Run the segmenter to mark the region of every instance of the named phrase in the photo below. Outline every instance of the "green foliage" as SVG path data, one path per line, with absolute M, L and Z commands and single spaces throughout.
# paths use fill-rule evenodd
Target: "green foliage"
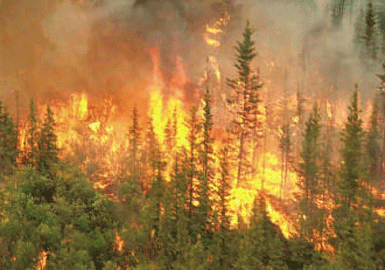
M 307 122 L 305 132 L 298 172 L 299 178 L 299 186 L 301 190 L 301 198 L 299 203 L 301 218 L 301 231 L 307 239 L 313 239 L 313 231 L 318 231 L 321 236 L 322 233 L 322 226 L 320 226 L 323 222 L 323 214 L 317 206 L 317 201 L 323 193 L 324 186 L 322 185 L 320 171 L 321 163 L 319 139 L 321 130 L 320 122 L 320 116 L 317 105 L 315 104 Z
M 372 1 L 368 1 L 367 14 L 366 12 L 365 21 L 366 26 L 365 28 L 365 32 L 364 39 L 367 51 L 367 52 L 372 59 L 376 59 L 377 55 L 377 44 L 375 29 L 376 22 L 375 19 L 375 14 L 374 14 Z
M 132 113 L 131 120 L 132 122 L 129 131 L 129 141 L 130 149 L 129 162 L 130 166 L 129 167 L 130 177 L 131 181 L 139 181 L 141 172 L 139 166 L 140 155 L 139 150 L 141 143 L 140 133 L 139 120 L 139 116 L 138 111 L 136 105 L 135 105 Z
M 28 164 L 32 166 L 33 167 L 37 168 L 38 157 L 39 153 L 38 148 L 38 140 L 39 136 L 38 129 L 38 121 L 36 111 L 36 107 L 33 99 L 31 99 L 30 104 L 30 113 L 28 119 L 28 124 L 27 139 L 26 143 L 25 148 L 24 164 Z
M 371 215 L 372 211 L 372 202 L 371 195 L 367 188 L 367 182 L 365 178 L 365 169 L 363 161 L 363 139 L 364 133 L 362 129 L 362 121 L 360 117 L 360 112 L 358 108 L 358 91 L 356 84 L 356 89 L 353 95 L 348 117 L 342 136 L 342 141 L 344 145 L 342 152 L 341 180 L 340 180 L 336 197 L 336 207 L 333 214 L 336 221 L 334 225 L 337 237 L 333 245 L 338 248 L 340 253 L 336 260 L 346 263 L 341 269 L 372 269 L 371 254 L 373 242 L 372 233 Z
M 48 104 L 45 118 L 41 129 L 38 144 L 38 163 L 37 167 L 40 172 L 44 175 L 51 179 L 55 178 L 58 160 L 57 135 L 54 133 L 55 123 L 53 118 L 53 114 L 49 105 Z
M 289 269 L 285 261 L 285 253 L 284 246 L 286 245 L 282 234 L 277 226 L 272 223 L 268 214 L 266 211 L 266 206 L 265 199 L 262 194 L 255 201 L 253 209 L 253 215 L 250 221 L 250 227 L 243 233 L 244 237 L 240 242 L 240 249 L 239 260 L 236 267 L 238 269 Z
M 366 142 L 366 153 L 369 178 L 370 183 L 377 187 L 378 187 L 379 181 L 381 174 L 381 167 L 380 163 L 381 149 L 380 141 L 381 137 L 379 122 L 380 121 L 378 111 L 379 110 L 377 101 L 375 99 L 370 119 L 370 129 L 367 135 Z
M 234 114 L 233 123 L 235 127 L 233 131 L 239 138 L 238 160 L 237 171 L 237 180 L 239 185 L 244 175 L 245 157 L 245 140 L 250 135 L 254 135 L 251 137 L 255 137 L 256 130 L 259 125 L 257 117 L 260 114 L 258 110 L 259 96 L 258 89 L 262 87 L 260 80 L 258 75 L 252 71 L 251 65 L 253 60 L 257 55 L 254 46 L 254 42 L 251 40 L 252 32 L 249 22 L 247 22 L 243 34 L 243 38 L 242 42 L 238 42 L 235 48 L 237 52 L 237 63 L 234 65 L 238 73 L 236 79 L 227 79 L 227 84 L 233 90 L 227 101 L 230 106 L 230 111 Z
M 357 87 L 353 95 L 351 104 L 349 107 L 349 115 L 342 134 L 342 141 L 344 144 L 342 151 L 342 155 L 343 161 L 341 173 L 342 178 L 339 187 L 342 203 L 347 207 L 348 207 L 357 202 L 358 191 L 360 183 L 362 180 L 363 173 L 362 160 L 362 142 L 364 134 L 362 127 L 362 121 L 360 117 L 360 112 L 358 106 L 358 92 Z
M 114 232 L 118 227 L 118 220 L 115 214 L 115 208 L 112 203 L 94 191 L 89 183 L 84 180 L 84 176 L 75 171 L 63 170 L 53 179 L 49 179 L 31 167 L 27 167 L 17 174 L 19 186 L 17 189 L 12 189 L 5 199 L 10 203 L 3 206 L 3 215 L 0 227 L 0 241 L 7 252 L 8 256 L 0 256 L 1 264 L 8 269 L 24 269 L 33 268 L 40 252 L 49 252 L 48 267 L 59 269 L 103 269 L 104 263 L 113 259 L 114 255 L 113 248 Z
M 16 158 L 19 153 L 17 146 L 17 131 L 14 125 L 12 117 L 8 113 L 6 109 L 0 100 L 0 174 L 9 175 L 14 171 L 16 164 Z

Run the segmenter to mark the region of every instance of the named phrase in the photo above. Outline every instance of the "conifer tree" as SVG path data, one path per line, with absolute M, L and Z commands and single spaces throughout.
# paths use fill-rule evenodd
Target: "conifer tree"
M 365 172 L 363 161 L 363 139 L 364 133 L 362 127 L 362 121 L 360 117 L 360 111 L 358 107 L 358 87 L 356 83 L 356 87 L 349 110 L 348 118 L 342 133 L 342 140 L 343 144 L 342 155 L 341 178 L 338 187 L 338 193 L 336 197 L 336 203 L 337 207 L 334 211 L 335 225 L 335 232 L 337 236 L 337 241 L 342 259 L 347 262 L 347 269 L 370 269 L 364 267 L 370 259 L 370 253 L 372 242 L 371 236 L 365 237 L 365 243 L 359 242 L 361 233 L 363 227 L 367 231 L 371 231 L 371 217 L 372 208 L 371 197 L 366 185 Z
M 373 64 L 380 56 L 381 39 L 380 35 L 379 24 L 377 19 L 377 15 L 373 7 L 373 4 L 371 0 L 368 0 L 366 11 L 365 13 L 361 9 L 361 13 L 357 17 L 355 32 L 355 43 L 357 44 L 357 48 L 360 50 L 360 54 L 366 64 Z
M 244 238 L 241 244 L 239 260 L 237 267 L 237 269 L 288 269 L 288 268 L 284 260 L 284 252 L 282 239 L 282 235 L 277 227 L 272 222 L 267 212 L 265 200 L 263 196 L 259 196 L 255 199 L 252 211 L 253 213 L 250 222 L 250 227 L 244 234 Z
M 381 142 L 382 148 L 381 147 L 380 166 L 380 175 L 383 179 L 384 175 L 385 161 L 385 109 L 385 74 L 377 74 L 377 77 L 380 78 L 381 82 L 379 98 L 380 99 L 379 104 L 379 108 L 381 112 L 381 117 L 380 117 L 382 125 L 380 126 L 382 138 L 382 144 Z M 385 72 L 385 61 L 382 65 L 383 72 Z
M 159 249 L 162 232 L 162 223 L 164 218 L 165 196 L 166 191 L 166 187 L 163 174 L 165 165 L 163 159 L 162 155 L 158 149 L 154 149 L 154 153 L 153 160 L 150 162 L 155 170 L 155 174 L 154 179 L 151 183 L 151 188 L 147 195 L 147 203 L 145 207 L 144 216 L 144 223 L 146 226 L 147 238 L 148 240 L 147 251 L 151 259 L 156 259 L 159 254 Z
M 358 107 L 358 87 L 356 84 L 356 89 L 353 95 L 351 104 L 349 107 L 349 115 L 342 134 L 342 141 L 344 145 L 342 152 L 343 163 L 342 167 L 341 176 L 342 178 L 339 186 L 339 190 L 341 197 L 341 202 L 344 207 L 348 208 L 357 202 L 359 185 L 362 180 L 363 173 L 362 160 L 362 142 L 364 134 L 362 127 L 362 121 L 360 117 L 360 111 Z
M 368 56 L 373 60 L 377 58 L 377 50 L 378 44 L 376 29 L 376 24 L 372 1 L 370 0 L 369 0 L 366 14 L 365 19 L 365 33 L 363 37 L 365 44 L 365 48 Z
M 56 176 L 56 171 L 55 167 L 59 160 L 58 155 L 57 140 L 57 136 L 54 131 L 55 125 L 53 114 L 49 105 L 47 107 L 45 118 L 40 132 L 40 136 L 38 144 L 39 157 L 38 158 L 38 170 L 52 180 Z
M 160 151 L 158 141 L 157 143 L 156 135 L 154 131 L 153 121 L 150 117 L 148 120 L 146 133 L 145 136 L 145 140 L 144 162 L 145 164 L 144 173 L 141 177 L 146 179 L 143 179 L 142 182 L 144 185 L 143 187 L 146 193 L 149 190 L 151 183 L 155 181 L 157 173 L 156 174 L 157 166 L 157 161 L 159 158 Z
M 194 210 L 194 201 L 197 196 L 197 185 L 196 187 L 197 168 L 196 159 L 198 158 L 197 154 L 198 150 L 198 134 L 200 129 L 200 125 L 197 118 L 197 108 L 193 106 L 190 112 L 190 115 L 187 121 L 187 125 L 189 129 L 188 140 L 189 146 L 185 168 L 188 180 L 188 206 L 190 222 L 192 222 L 192 217 Z
M 380 140 L 381 136 L 379 128 L 378 104 L 376 99 L 374 102 L 370 119 L 370 127 L 369 131 L 367 135 L 366 148 L 366 152 L 368 163 L 368 168 L 369 178 L 370 184 L 377 186 L 380 175 L 380 157 L 381 153 Z
M 173 119 L 168 119 L 168 121 L 166 125 L 164 133 L 165 133 L 165 143 L 167 147 L 167 148 L 171 154 L 174 154 L 176 146 L 177 128 L 177 112 L 176 107 L 173 113 Z M 172 160 L 174 157 L 175 156 L 172 156 Z
M 214 255 L 216 259 L 217 268 L 222 269 L 230 269 L 232 264 L 230 256 L 231 250 L 230 229 L 229 208 L 230 194 L 229 171 L 229 163 L 228 150 L 226 146 L 221 149 L 219 158 L 220 162 L 220 177 L 218 185 L 218 202 L 216 217 L 218 225 L 218 231 L 215 236 L 216 244 L 217 247 Z
M 39 152 L 38 154 L 38 143 L 39 139 L 38 126 L 38 121 L 36 113 L 36 107 L 33 99 L 31 99 L 30 104 L 30 113 L 28 119 L 28 127 L 26 145 L 26 152 L 25 163 L 31 165 L 31 166 L 36 168 L 37 166 Z
M 337 27 L 340 26 L 342 20 L 345 12 L 345 5 L 344 0 L 334 0 L 332 1 L 331 2 L 331 13 L 332 21 L 333 25 Z
M 292 154 L 293 149 L 292 148 L 292 143 L 290 125 L 289 123 L 286 123 L 282 126 L 281 131 L 280 138 L 280 142 L 279 146 L 281 150 L 281 174 L 280 193 L 280 197 L 282 197 L 282 193 L 284 184 L 286 184 L 289 166 L 291 163 L 293 159 Z
M 197 215 L 198 222 L 200 223 L 200 228 L 202 237 L 204 246 L 209 239 L 209 236 L 211 228 L 211 217 L 212 213 L 210 197 L 211 189 L 210 187 L 212 183 L 213 177 L 213 139 L 211 134 L 212 126 L 213 126 L 211 108 L 211 98 L 208 87 L 204 97 L 203 117 L 202 130 L 203 134 L 203 138 L 201 142 L 201 146 L 200 150 L 201 154 L 202 172 L 199 177 L 199 207 Z
M 252 70 L 251 64 L 256 55 L 254 43 L 251 39 L 252 31 L 248 21 L 243 33 L 243 38 L 242 42 L 239 42 L 235 48 L 237 52 L 237 63 L 234 65 L 237 70 L 237 77 L 234 79 L 228 79 L 227 82 L 229 86 L 233 91 L 231 97 L 227 100 L 230 106 L 230 111 L 234 113 L 235 132 L 238 137 L 239 143 L 237 171 L 237 186 L 239 187 L 244 177 L 245 155 L 245 146 L 247 137 L 255 134 L 255 130 L 258 125 L 257 117 L 258 115 L 258 105 L 259 99 L 258 90 L 263 85 L 259 82 L 259 78 Z
M 140 139 L 139 116 L 136 105 L 135 103 L 133 110 L 131 118 L 132 123 L 131 124 L 129 132 L 130 157 L 130 174 L 131 180 L 136 181 L 140 179 L 139 153 L 140 141 Z
M 300 211 L 302 215 L 301 220 L 301 229 L 307 239 L 312 239 L 313 230 L 322 222 L 322 216 L 317 207 L 317 201 L 318 197 L 322 191 L 320 180 L 320 151 L 319 140 L 321 128 L 319 121 L 320 121 L 320 117 L 317 106 L 315 103 L 308 120 L 305 125 L 306 125 L 301 155 L 301 160 L 299 163 L 299 169 L 298 173 L 299 177 L 299 186 L 302 192 L 300 202 Z
M 8 113 L 2 102 L 0 100 L 0 174 L 4 174 L 6 175 L 12 173 L 16 165 L 16 158 L 18 154 L 17 143 L 17 132 L 14 125 L 12 117 Z

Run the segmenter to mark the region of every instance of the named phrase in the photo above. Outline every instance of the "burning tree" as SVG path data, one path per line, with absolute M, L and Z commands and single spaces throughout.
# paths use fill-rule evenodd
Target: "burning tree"
M 258 90 L 262 85 L 258 75 L 254 73 L 251 67 L 252 60 L 257 56 L 252 39 L 251 41 L 252 30 L 248 21 L 243 33 L 243 41 L 237 43 L 239 44 L 235 48 L 237 52 L 237 63 L 234 65 L 237 70 L 238 76 L 234 79 L 228 79 L 227 82 L 232 91 L 231 97 L 227 100 L 230 106 L 230 110 L 234 115 L 233 124 L 235 125 L 234 132 L 238 137 L 239 141 L 237 173 L 237 187 L 240 187 L 241 182 L 244 178 L 245 170 L 246 153 L 245 148 L 249 138 L 255 139 L 256 129 L 258 126 L 258 121 L 257 117 L 259 113 L 258 108 L 259 99 Z

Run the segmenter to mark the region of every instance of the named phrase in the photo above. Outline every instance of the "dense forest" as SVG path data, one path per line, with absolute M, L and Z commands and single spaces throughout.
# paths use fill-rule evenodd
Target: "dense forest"
M 85 92 L 72 94 L 69 103 L 36 97 L 29 100 L 28 114 L 23 115 L 18 90 L 15 103 L 0 101 L 0 269 L 308 269 L 385 269 L 385 7 L 375 1 L 367 1 L 359 10 L 359 16 L 352 16 L 354 1 L 332 1 L 325 7 L 330 28 L 339 30 L 347 19 L 354 25 L 354 50 L 367 77 L 378 82 L 371 92 L 361 90 L 360 78 L 347 89 L 348 103 L 343 103 L 334 91 L 339 83 L 331 80 L 326 95 L 313 95 L 301 80 L 295 90 L 289 89 L 290 71 L 281 69 L 285 86 L 273 93 L 268 91 L 269 82 L 258 67 L 260 51 L 254 39 L 255 27 L 251 20 L 241 20 L 240 37 L 232 46 L 233 63 L 229 67 L 233 72 L 224 78 L 218 67 L 220 52 L 209 56 L 202 80 L 194 86 L 183 70 L 181 56 L 176 57 L 175 72 L 166 88 L 163 83 L 159 48 L 151 48 L 148 53 L 152 61 L 153 85 L 149 86 L 151 98 L 145 106 L 138 100 L 128 108 L 129 118 L 113 119 L 116 108 L 111 99 L 105 99 L 93 108 Z M 239 11 L 228 1 L 223 1 L 222 17 L 206 27 L 205 37 L 208 46 L 220 47 L 219 35 L 230 25 L 230 17 Z M 179 90 L 188 85 L 190 96 L 182 98 Z M 302 52 L 302 73 L 307 67 L 306 52 Z M 313 9 L 314 1 L 298 1 Z M 134 5 L 145 5 L 147 1 L 136 1 Z

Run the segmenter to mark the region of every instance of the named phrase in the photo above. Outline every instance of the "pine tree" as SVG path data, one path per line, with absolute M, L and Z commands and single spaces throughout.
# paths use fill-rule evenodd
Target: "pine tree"
M 373 8 L 373 5 L 371 0 L 369 0 L 366 14 L 365 19 L 365 33 L 363 37 L 365 43 L 365 47 L 367 55 L 368 56 L 372 59 L 375 60 L 377 57 L 377 48 L 378 44 L 376 29 L 376 23 L 375 16 Z
M 211 133 L 213 124 L 212 120 L 211 105 L 211 98 L 208 87 L 204 96 L 203 119 L 202 128 L 203 138 L 201 142 L 200 152 L 202 167 L 202 171 L 199 177 L 199 206 L 197 215 L 197 219 L 200 224 L 200 228 L 202 237 L 203 246 L 207 246 L 210 237 L 211 227 L 212 204 L 210 200 L 211 186 L 213 178 L 213 139 Z
M 331 14 L 332 24 L 336 27 L 340 27 L 343 20 L 345 16 L 350 15 L 352 14 L 353 2 L 355 0 L 332 0 L 330 4 Z
M 12 117 L 8 113 L 2 102 L 0 100 L 0 174 L 11 174 L 14 170 L 16 166 L 16 158 L 18 154 L 17 143 L 17 132 L 13 122 Z
M 357 203 L 359 184 L 362 179 L 363 168 L 362 167 L 362 142 L 364 134 L 362 127 L 362 121 L 360 117 L 360 112 L 358 106 L 358 87 L 356 84 L 356 89 L 353 95 L 352 101 L 349 110 L 348 120 L 342 133 L 342 141 L 344 145 L 342 152 L 343 158 L 343 162 L 341 174 L 342 179 L 340 183 L 339 190 L 341 196 L 342 204 L 347 208 L 353 206 L 353 204 Z
M 285 184 L 286 184 L 289 166 L 293 160 L 292 153 L 293 150 L 292 147 L 291 131 L 289 123 L 285 123 L 282 127 L 281 129 L 280 138 L 279 137 L 280 142 L 279 146 L 281 150 L 281 174 L 280 193 L 280 197 L 282 197 L 282 193 L 284 185 Z
M 151 259 L 155 259 L 158 257 L 161 237 L 163 233 L 162 231 L 162 225 L 164 218 L 165 197 L 166 191 L 166 187 L 163 174 L 165 166 L 162 155 L 158 149 L 154 149 L 154 153 L 153 160 L 150 161 L 152 165 L 155 170 L 155 177 L 151 184 L 150 190 L 147 195 L 147 203 L 144 209 L 144 223 L 146 227 L 147 237 L 147 251 L 148 255 Z
M 357 18 L 356 26 L 355 31 L 355 42 L 362 58 L 365 64 L 370 68 L 373 63 L 376 63 L 377 59 L 380 57 L 381 37 L 379 28 L 379 24 L 377 19 L 377 15 L 373 7 L 373 4 L 371 0 L 369 0 L 367 5 L 366 12 L 362 11 Z
M 371 231 L 371 224 L 372 200 L 365 180 L 365 170 L 363 160 L 363 139 L 364 133 L 362 127 L 362 121 L 360 117 L 360 111 L 358 107 L 358 87 L 356 83 L 356 87 L 349 110 L 348 118 L 342 133 L 342 140 L 343 144 L 342 155 L 343 162 L 341 168 L 341 178 L 338 187 L 338 193 L 336 197 L 336 203 L 337 207 L 334 211 L 335 225 L 335 232 L 337 236 L 337 242 L 340 249 L 340 255 L 346 263 L 347 269 L 370 269 L 365 266 L 370 260 L 370 253 L 372 242 L 371 236 L 365 237 L 365 243 L 360 242 L 361 229 Z
M 378 104 L 376 99 L 374 102 L 372 111 L 370 119 L 370 127 L 369 131 L 367 135 L 366 148 L 366 152 L 368 163 L 368 167 L 369 179 L 370 183 L 378 187 L 378 181 L 380 178 L 380 157 L 381 153 L 380 140 L 381 136 L 379 128 Z
M 26 145 L 25 147 L 26 151 L 26 155 L 24 161 L 26 162 L 23 162 L 30 165 L 33 167 L 37 168 L 38 156 L 39 155 L 38 150 L 38 142 L 39 138 L 38 127 L 38 121 L 36 113 L 36 109 L 35 104 L 33 99 L 31 99 L 30 104 L 30 113 L 28 119 L 28 127 Z
M 230 229 L 229 208 L 230 194 L 229 171 L 229 163 L 228 150 L 225 146 L 220 152 L 220 177 L 218 185 L 218 197 L 219 197 L 217 213 L 217 221 L 219 229 L 215 236 L 217 245 L 217 251 L 215 255 L 217 262 L 218 268 L 222 269 L 226 269 L 231 268 L 230 253 L 231 246 L 230 239 Z
M 379 96 L 380 98 L 380 111 L 382 112 L 381 116 L 381 120 L 382 124 L 380 128 L 381 130 L 382 140 L 382 144 L 380 160 L 380 175 L 383 179 L 384 175 L 385 161 L 385 110 L 385 74 L 377 74 L 377 77 L 379 77 L 381 81 L 380 91 L 381 91 Z M 383 72 L 385 72 L 385 63 L 382 64 Z
M 47 176 L 49 179 L 53 179 L 56 174 L 56 170 L 55 166 L 56 166 L 59 160 L 58 155 L 57 140 L 57 136 L 54 131 L 55 125 L 53 114 L 49 105 L 48 104 L 45 117 L 40 134 L 38 145 L 38 154 L 39 152 L 38 161 L 38 169 L 42 174 Z
M 288 269 L 288 268 L 284 260 L 284 247 L 282 239 L 282 235 L 278 228 L 273 224 L 267 212 L 265 198 L 262 196 L 256 196 L 252 210 L 253 212 L 248 230 L 244 234 L 244 238 L 241 243 L 239 261 L 236 269 Z
M 165 143 L 167 147 L 167 148 L 172 155 L 172 159 L 175 157 L 173 156 L 176 149 L 177 125 L 177 112 L 176 107 L 173 113 L 173 118 L 172 120 L 168 119 L 168 121 L 166 125 L 164 133 L 165 133 Z
M 129 160 L 130 166 L 130 176 L 132 181 L 139 181 L 140 177 L 139 154 L 139 149 L 141 141 L 140 140 L 140 136 L 139 117 L 136 105 L 135 105 L 133 109 L 132 115 L 131 118 L 132 122 L 130 127 L 129 134 L 130 156 Z M 141 183 L 141 184 L 143 188 L 143 183 Z
M 196 162 L 198 150 L 199 143 L 198 142 L 198 136 L 200 128 L 200 125 L 197 118 L 197 108 L 193 106 L 190 112 L 190 115 L 187 121 L 187 125 L 189 129 L 188 140 L 189 146 L 186 162 L 185 169 L 188 181 L 188 207 L 190 223 L 192 227 L 192 218 L 194 210 L 194 202 L 197 196 L 197 191 L 196 180 L 198 171 Z
M 321 192 L 320 173 L 320 151 L 319 140 L 321 128 L 319 121 L 320 121 L 320 116 L 317 105 L 315 103 L 308 120 L 305 125 L 306 125 L 301 155 L 301 160 L 299 163 L 299 169 L 298 173 L 299 177 L 299 186 L 301 190 L 300 211 L 302 215 L 301 220 L 301 229 L 307 239 L 313 238 L 313 229 L 322 222 L 322 217 L 317 206 L 317 200 Z
M 245 155 L 245 146 L 247 137 L 252 134 L 255 135 L 255 130 L 258 125 L 257 117 L 258 115 L 258 104 L 259 100 L 258 95 L 258 89 L 262 87 L 262 85 L 259 81 L 259 77 L 252 71 L 251 64 L 256 55 L 253 41 L 251 40 L 252 30 L 248 21 L 243 33 L 243 41 L 238 43 L 237 47 L 235 48 L 237 52 L 237 63 L 234 65 L 237 70 L 238 76 L 234 79 L 228 79 L 227 82 L 233 92 L 231 97 L 227 100 L 230 106 L 230 109 L 235 115 L 233 122 L 237 128 L 235 132 L 238 137 L 239 141 L 237 172 L 237 185 L 239 188 L 244 177 Z
M 150 190 L 151 183 L 155 181 L 157 173 L 157 160 L 159 159 L 160 153 L 159 145 L 154 130 L 153 121 L 150 117 L 148 120 L 146 133 L 145 136 L 145 142 L 144 149 L 145 147 L 144 156 L 145 160 L 144 161 L 145 166 L 144 168 L 144 172 L 142 176 L 143 189 L 144 189 L 146 193 Z

